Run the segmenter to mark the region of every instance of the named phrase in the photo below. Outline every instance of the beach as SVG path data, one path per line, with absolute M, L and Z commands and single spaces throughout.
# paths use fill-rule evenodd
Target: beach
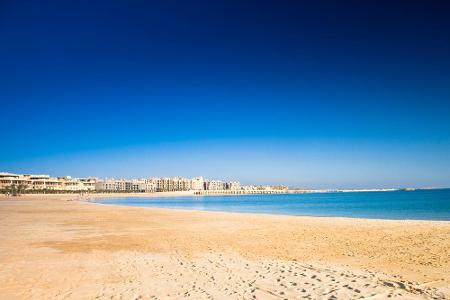
M 78 195 L 25 195 L 18 197 L 0 197 L 0 299 L 164 299 L 174 298 L 211 299 L 382 299 L 388 298 L 409 299 L 450 299 L 450 221 L 398 221 L 340 218 L 303 217 L 252 214 L 211 212 L 104 205 L 80 200 Z

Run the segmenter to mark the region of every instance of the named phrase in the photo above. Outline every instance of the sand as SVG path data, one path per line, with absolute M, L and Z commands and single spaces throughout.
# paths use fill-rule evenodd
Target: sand
M 334 218 L 299 217 L 190 211 L 112 206 L 79 201 L 75 195 L 26 195 L 14 198 L 0 197 L 0 299 L 175 299 L 188 297 L 194 299 L 416 299 L 450 299 L 450 222 L 420 221 L 398 221 Z

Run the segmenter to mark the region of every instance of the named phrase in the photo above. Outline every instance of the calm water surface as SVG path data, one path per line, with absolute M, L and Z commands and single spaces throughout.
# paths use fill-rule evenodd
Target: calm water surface
M 97 203 L 120 205 L 150 207 L 185 209 L 196 210 L 234 212 L 279 214 L 290 215 L 351 217 L 360 218 L 393 219 L 440 220 L 450 220 L 450 189 L 441 189 L 439 190 L 428 190 L 380 192 L 322 193 L 275 195 L 240 195 L 206 196 L 161 197 L 153 198 L 121 198 L 96 200 Z

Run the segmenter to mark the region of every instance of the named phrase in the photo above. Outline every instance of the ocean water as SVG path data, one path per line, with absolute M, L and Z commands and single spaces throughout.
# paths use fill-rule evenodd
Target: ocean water
M 450 220 L 450 189 L 400 191 L 388 192 L 348 192 L 274 195 L 239 195 L 205 196 L 162 197 L 152 198 L 117 198 L 96 200 L 97 203 L 119 205 L 183 209 L 194 210 L 254 213 L 313 216 L 322 216 L 388 219 L 443 220 Z

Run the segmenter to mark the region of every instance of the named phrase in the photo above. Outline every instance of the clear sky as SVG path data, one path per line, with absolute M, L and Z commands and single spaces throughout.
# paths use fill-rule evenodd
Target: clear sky
M 0 171 L 100 177 L 192 176 L 201 175 L 211 178 L 240 180 L 244 183 L 284 183 L 292 186 L 323 187 L 450 186 L 450 5 L 448 1 L 161 1 L 38 1 L 2 0 L 0 4 L 0 116 L 2 127 L 0 154 Z

